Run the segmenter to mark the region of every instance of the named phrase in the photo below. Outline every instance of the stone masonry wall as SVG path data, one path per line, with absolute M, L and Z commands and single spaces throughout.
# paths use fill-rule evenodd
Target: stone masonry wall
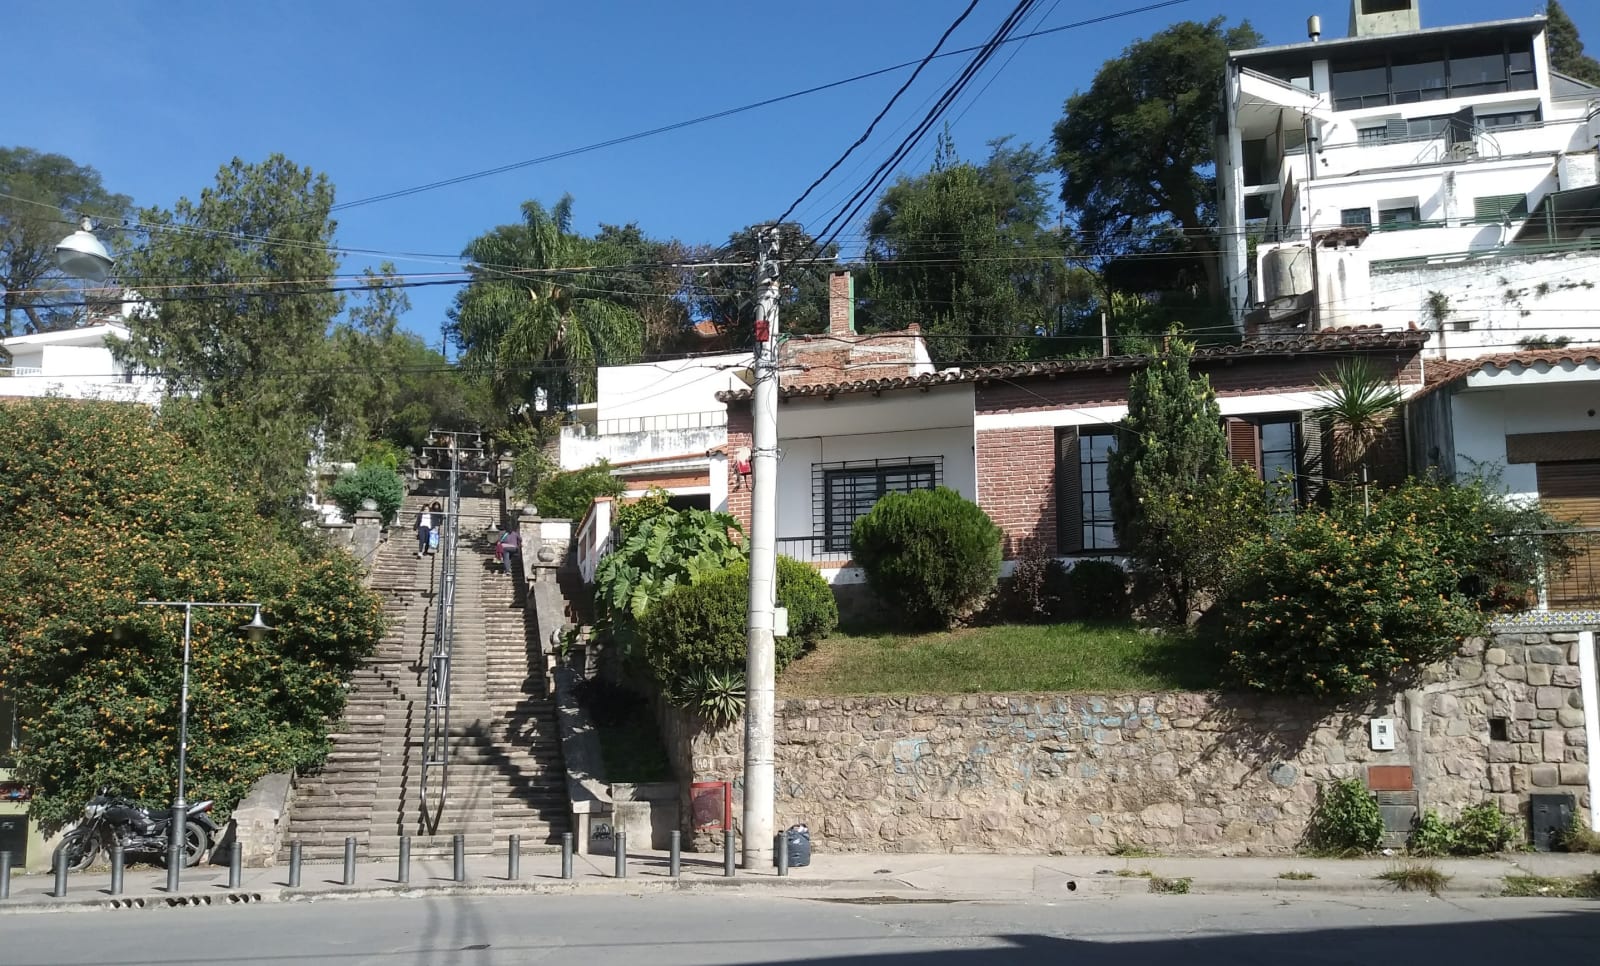
M 1204 693 L 831 698 L 781 701 L 776 732 L 779 827 L 806 822 L 819 850 L 937 852 L 1080 852 L 1136 845 L 1175 853 L 1234 854 L 1290 852 L 1302 839 L 1321 782 L 1356 776 L 1388 789 L 1415 788 L 1421 804 L 1451 817 L 1463 806 L 1490 799 L 1525 816 L 1528 793 L 1567 791 L 1586 809 L 1588 762 L 1576 633 L 1518 632 L 1474 640 L 1449 664 L 1431 670 L 1415 688 L 1358 708 L 1319 709 L 1305 701 Z M 742 768 L 742 725 L 711 734 L 668 709 L 663 731 L 679 779 L 738 781 Z M 1397 742 L 1394 751 L 1371 750 L 1368 725 L 1372 717 L 1392 718 Z M 715 838 L 701 835 L 691 847 L 712 847 Z

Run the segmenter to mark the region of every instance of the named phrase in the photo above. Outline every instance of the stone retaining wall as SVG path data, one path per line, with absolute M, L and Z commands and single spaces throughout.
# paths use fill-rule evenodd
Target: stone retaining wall
M 1320 708 L 1306 701 L 1204 693 L 835 698 L 781 701 L 776 729 L 779 827 L 803 821 L 821 850 L 937 852 L 1074 852 L 1136 845 L 1184 854 L 1285 853 L 1300 843 L 1322 781 L 1358 777 L 1446 814 L 1488 798 L 1525 815 L 1530 792 L 1566 792 L 1588 808 L 1588 757 L 1577 633 L 1517 632 L 1473 641 L 1449 664 L 1431 670 L 1415 688 L 1356 707 Z M 711 734 L 669 709 L 662 731 L 680 781 L 739 780 L 742 768 L 742 725 Z M 1395 749 L 1371 749 L 1371 719 L 1392 719 Z M 714 844 L 713 836 L 692 837 L 700 849 Z

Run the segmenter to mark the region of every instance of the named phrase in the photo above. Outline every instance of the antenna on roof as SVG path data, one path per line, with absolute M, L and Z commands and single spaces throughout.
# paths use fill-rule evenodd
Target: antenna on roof
M 1307 25 L 1308 37 L 1314 43 L 1319 41 L 1322 31 L 1321 18 L 1317 15 L 1313 15 L 1308 18 Z

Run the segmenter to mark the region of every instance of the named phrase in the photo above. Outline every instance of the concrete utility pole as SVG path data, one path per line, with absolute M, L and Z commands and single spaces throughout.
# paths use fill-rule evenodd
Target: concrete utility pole
M 745 723 L 745 765 L 742 820 L 744 869 L 763 868 L 774 842 L 775 798 L 775 662 L 774 613 L 776 598 L 776 505 L 778 366 L 778 273 L 779 233 L 776 225 L 761 230 L 757 271 L 755 381 L 752 404 L 753 432 L 748 641 Z

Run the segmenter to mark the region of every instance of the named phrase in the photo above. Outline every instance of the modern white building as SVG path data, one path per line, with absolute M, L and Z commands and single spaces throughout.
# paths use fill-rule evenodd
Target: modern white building
M 25 397 L 56 396 L 70 398 L 158 404 L 163 390 L 161 379 L 137 375 L 116 361 L 110 348 L 110 343 L 128 339 L 128 328 L 120 322 L 99 322 L 77 328 L 37 333 L 0 340 L 0 347 L 11 361 L 0 366 L 0 396 Z
M 1592 288 L 1600 274 L 1600 90 L 1550 69 L 1543 16 L 1423 29 L 1417 0 L 1352 0 L 1350 36 L 1323 40 L 1316 17 L 1307 42 L 1233 52 L 1227 68 L 1218 157 L 1223 272 L 1235 322 L 1248 331 L 1306 331 L 1362 325 L 1433 330 L 1429 354 L 1456 357 L 1517 348 L 1520 340 L 1592 340 Z

